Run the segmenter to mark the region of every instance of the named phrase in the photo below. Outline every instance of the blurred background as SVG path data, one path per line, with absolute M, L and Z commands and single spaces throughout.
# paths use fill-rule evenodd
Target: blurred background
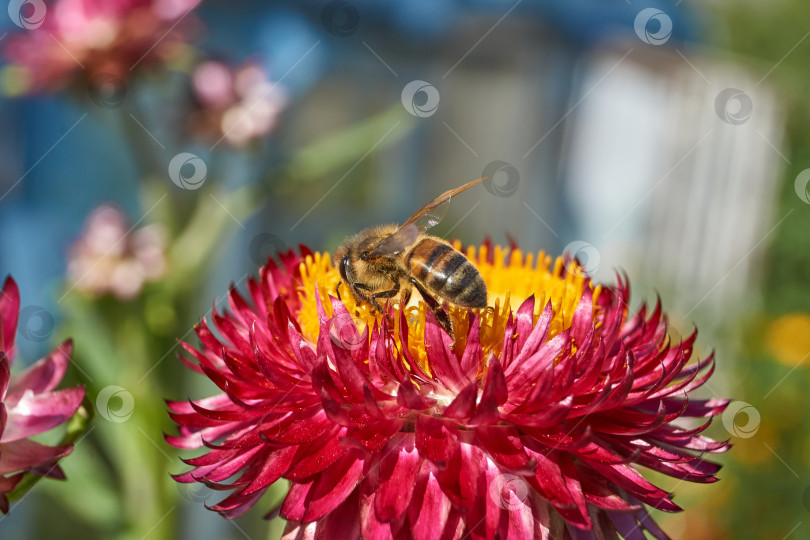
M 12 0 L 0 23 L 3 64 L 0 73 L 0 275 L 12 274 L 21 287 L 22 305 L 17 363 L 30 364 L 70 335 L 76 351 L 65 384 L 84 384 L 97 411 L 93 425 L 63 464 L 69 482 L 42 481 L 0 520 L 2 538 L 278 538 L 281 523 L 263 521 L 260 507 L 230 523 L 203 508 L 223 497 L 203 486 L 179 486 L 169 477 L 184 467 L 160 434 L 173 430 L 162 399 L 200 398 L 213 392 L 178 362 L 176 339 L 193 339 L 192 324 L 207 315 L 232 282 L 240 287 L 272 253 L 302 243 L 329 252 L 364 225 L 402 221 L 439 192 L 487 174 L 494 179 L 454 200 L 437 233 L 469 243 L 516 241 L 523 250 L 574 254 L 598 280 L 613 282 L 617 271 L 628 273 L 637 304 L 662 298 L 675 338 L 700 328 L 699 356 L 715 351 L 719 362 L 707 394 L 738 400 L 711 426 L 713 436 L 734 440 L 718 484 L 708 486 L 660 480 L 687 512 L 657 517 L 673 538 L 810 538 L 810 400 L 805 389 L 810 381 L 810 103 L 809 99 L 810 13 L 800 0 L 687 2 L 624 0 L 440 0 L 382 1 Z M 269 508 L 284 493 L 281 485 L 258 506 Z

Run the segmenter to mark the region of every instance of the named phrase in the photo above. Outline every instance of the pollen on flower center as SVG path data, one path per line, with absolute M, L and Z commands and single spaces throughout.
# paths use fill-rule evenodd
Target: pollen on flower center
M 488 307 L 474 310 L 452 306 L 446 308 L 454 327 L 459 351 L 463 351 L 470 322 L 469 312 L 480 313 L 480 341 L 484 358 L 489 358 L 490 352 L 500 357 L 505 329 L 510 315 L 531 295 L 535 296 L 533 319 L 534 324 L 547 303 L 551 302 L 553 315 L 549 328 L 549 340 L 571 325 L 575 309 L 585 291 L 592 295 L 595 305 L 601 286 L 594 286 L 574 262 L 567 272 L 562 257 L 552 258 L 543 251 L 525 254 L 519 249 L 483 245 L 467 247 L 465 254 L 476 266 L 488 287 Z M 317 342 L 319 330 L 316 290 L 328 317 L 334 316 L 329 296 L 335 296 L 340 278 L 339 272 L 332 266 L 330 253 L 317 253 L 304 258 L 300 264 L 301 281 L 298 291 L 300 306 L 297 317 L 303 333 L 312 344 Z M 392 303 L 396 315 L 404 308 L 409 328 L 407 333 L 415 339 L 409 339 L 407 344 L 410 353 L 424 371 L 431 373 L 424 338 L 427 306 L 415 291 L 407 307 Z M 341 283 L 339 289 L 340 298 L 351 316 L 359 332 L 382 322 L 382 315 L 375 312 L 371 306 L 355 300 L 345 283 Z M 486 366 L 480 366 L 478 377 L 482 376 Z M 456 242 L 453 247 L 462 251 L 460 243 Z M 393 317 L 394 324 L 399 325 L 399 317 Z M 397 339 L 397 348 L 401 351 L 402 343 Z

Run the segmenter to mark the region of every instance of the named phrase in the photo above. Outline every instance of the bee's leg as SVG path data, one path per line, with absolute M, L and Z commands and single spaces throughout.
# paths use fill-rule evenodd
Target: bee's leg
M 393 288 L 385 291 L 381 291 L 373 294 L 370 296 L 375 299 L 378 298 L 390 298 L 396 296 L 400 291 L 400 286 L 398 281 Z
M 339 280 L 335 288 L 335 294 L 338 299 L 342 301 L 339 290 L 342 280 Z
M 391 298 L 396 296 L 400 291 L 400 285 L 399 280 L 393 280 L 393 287 L 388 290 L 377 292 L 371 295 L 371 297 L 375 303 L 375 306 L 383 315 L 388 316 L 387 311 L 382 310 L 377 302 L 377 298 Z
M 431 310 L 444 330 L 455 340 L 453 332 L 452 322 L 446 312 L 444 311 L 439 303 L 415 278 L 411 277 L 410 280 L 411 284 L 417 289 L 427 305 Z
M 409 302 L 412 293 L 412 289 L 409 285 L 407 288 L 403 289 L 402 297 L 400 301 L 400 309 L 405 309 Z
M 367 304 L 370 304 L 379 309 L 377 302 L 367 293 L 372 290 L 372 288 L 362 283 L 358 283 L 347 283 L 349 287 L 355 298 Z

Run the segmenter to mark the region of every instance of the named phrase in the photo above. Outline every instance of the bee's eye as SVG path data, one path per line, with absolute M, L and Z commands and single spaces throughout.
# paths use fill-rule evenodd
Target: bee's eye
M 368 252 L 362 252 L 360 256 L 361 260 L 367 260 L 368 256 Z
M 340 274 L 342 278 L 345 282 L 349 283 L 349 280 L 347 276 L 350 263 L 350 256 L 346 255 L 342 260 L 340 266 Z

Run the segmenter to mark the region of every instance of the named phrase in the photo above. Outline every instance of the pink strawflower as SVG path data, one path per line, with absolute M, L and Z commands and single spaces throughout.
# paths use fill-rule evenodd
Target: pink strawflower
M 191 116 L 191 129 L 198 135 L 216 142 L 223 139 L 232 146 L 242 146 L 266 135 L 274 129 L 279 115 L 286 106 L 288 99 L 284 88 L 271 81 L 263 69 L 256 63 L 248 62 L 238 67 L 233 67 L 219 61 L 209 60 L 198 65 L 192 75 L 193 92 L 196 100 L 197 108 Z
M 713 374 L 712 358 L 689 364 L 696 335 L 674 344 L 666 336 L 667 323 L 660 306 L 629 316 L 627 282 L 596 286 L 572 263 L 486 246 L 466 250 L 487 284 L 490 306 L 479 311 L 448 307 L 455 334 L 455 343 L 417 297 L 408 306 L 390 305 L 388 318 L 372 313 L 341 285 L 340 300 L 333 296 L 339 277 L 326 254 L 282 253 L 280 266 L 271 260 L 248 285 L 248 301 L 233 288 L 229 293 L 230 312 L 215 312 L 196 328 L 201 349 L 183 343 L 186 365 L 210 378 L 223 393 L 196 401 L 169 402 L 170 415 L 179 425 L 179 435 L 166 437 L 177 448 L 205 450 L 199 457 L 184 460 L 192 469 L 175 477 L 178 482 L 199 482 L 231 493 L 211 508 L 229 519 L 246 512 L 277 479 L 286 477 L 292 484 L 278 511 L 288 522 L 285 538 L 613 538 L 666 537 L 647 512 L 647 506 L 666 511 L 681 511 L 670 495 L 641 476 L 644 468 L 691 482 L 714 482 L 720 467 L 703 456 L 729 448 L 700 434 L 728 402 L 687 398 Z M 678 427 L 675 420 L 698 417 L 697 427 Z
M 178 46 L 183 44 L 189 33 L 192 19 L 186 16 L 201 0 L 58 0 L 48 5 L 41 18 L 27 29 L 10 36 L 4 50 L 6 58 L 18 68 L 14 78 L 21 84 L 20 92 L 54 91 L 65 86 L 76 78 L 85 78 L 100 91 L 107 91 L 111 80 L 122 83 L 130 77 L 133 68 L 163 63 L 178 55 Z
M 111 294 L 121 300 L 130 300 L 139 294 L 145 283 L 157 280 L 164 276 L 167 270 L 166 253 L 166 240 L 164 231 L 157 223 L 133 230 L 125 215 L 115 206 L 104 204 L 94 209 L 87 218 L 81 236 L 70 248 L 67 271 L 68 278 L 76 288 L 94 295 Z
M 48 431 L 67 422 L 79 408 L 86 390 L 82 386 L 61 390 L 54 390 L 61 380 L 67 368 L 72 350 L 72 341 L 65 341 L 53 352 L 24 371 L 14 376 L 9 373 L 15 354 L 14 340 L 17 329 L 20 304 L 19 290 L 14 280 L 8 276 L 0 292 L 0 508 L 6 514 L 10 508 L 6 495 L 13 490 L 26 471 L 48 477 L 64 479 L 64 474 L 56 461 L 72 452 L 73 445 L 49 446 L 33 441 L 31 437 Z

